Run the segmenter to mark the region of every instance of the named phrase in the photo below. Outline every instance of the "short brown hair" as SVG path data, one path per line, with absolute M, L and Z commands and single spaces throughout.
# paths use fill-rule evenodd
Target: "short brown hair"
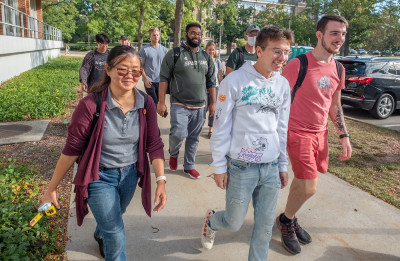
M 289 41 L 290 45 L 294 45 L 294 35 L 292 31 L 290 30 L 284 29 L 280 29 L 279 27 L 271 25 L 272 26 L 264 26 L 259 32 L 256 39 L 256 42 L 255 47 L 259 46 L 264 50 L 268 44 L 268 41 L 272 41 L 284 39 Z
M 149 32 L 148 30 L 149 34 L 151 34 L 155 31 L 158 31 L 159 33 L 159 28 L 152 26 L 154 27 L 150 27 Z
M 317 24 L 316 31 L 320 31 L 323 33 L 325 33 L 327 23 L 330 21 L 334 21 L 342 23 L 348 28 L 349 25 L 347 21 L 344 17 L 338 15 L 332 14 L 328 15 L 326 15 L 321 18 L 318 22 Z

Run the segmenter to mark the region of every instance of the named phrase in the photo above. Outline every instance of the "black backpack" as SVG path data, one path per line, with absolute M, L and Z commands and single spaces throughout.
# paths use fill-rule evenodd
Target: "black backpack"
M 307 73 L 308 67 L 308 60 L 306 54 L 302 54 L 295 57 L 296 58 L 300 60 L 300 69 L 299 71 L 297 80 L 293 88 L 293 90 L 291 94 L 291 102 L 292 104 L 295 96 L 295 94 L 296 92 L 303 82 Z M 341 78 L 342 74 L 342 67 L 340 63 L 336 59 L 335 61 L 339 79 Z
M 172 79 L 172 75 L 174 71 L 175 66 L 180 56 L 181 51 L 180 48 L 181 47 L 176 47 L 173 49 L 174 53 L 174 63 L 172 68 L 170 68 L 169 75 L 170 78 L 169 79 L 167 91 L 167 92 L 165 93 L 170 94 L 170 82 Z M 206 52 L 203 49 L 202 52 L 204 56 L 207 60 L 208 64 L 208 67 L 210 64 L 211 56 Z
M 236 65 L 235 71 L 236 70 L 238 70 L 244 63 L 244 58 L 245 46 L 241 47 L 237 47 L 236 50 L 238 51 L 239 55 L 239 59 Z

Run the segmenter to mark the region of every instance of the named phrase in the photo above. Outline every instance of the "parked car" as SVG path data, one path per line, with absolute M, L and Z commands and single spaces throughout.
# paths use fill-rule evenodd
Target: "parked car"
M 342 92 L 341 100 L 343 104 L 361 108 L 367 110 L 375 117 L 379 119 L 384 119 L 390 116 L 396 109 L 400 109 L 400 58 L 387 58 L 357 59 L 348 59 L 346 58 L 338 60 L 344 65 L 346 72 L 346 77 L 345 88 Z
M 359 49 L 358 52 L 358 53 L 362 55 L 367 54 L 369 53 L 367 51 L 363 49 Z
M 358 52 L 354 49 L 349 49 L 349 54 L 358 54 Z
M 395 56 L 400 56 L 400 50 L 399 50 L 395 52 L 394 53 Z
M 390 50 L 385 50 L 384 53 L 384 55 L 392 55 L 392 51 Z
M 379 50 L 375 50 L 371 53 L 374 55 L 381 55 L 381 52 Z

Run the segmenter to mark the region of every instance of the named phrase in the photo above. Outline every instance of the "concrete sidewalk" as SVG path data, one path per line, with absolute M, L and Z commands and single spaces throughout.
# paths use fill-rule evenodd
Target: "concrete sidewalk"
M 165 146 L 165 173 L 168 179 L 166 188 L 168 199 L 165 209 L 158 213 L 154 213 L 151 219 L 146 216 L 140 201 L 140 188 L 137 189 L 134 197 L 124 216 L 127 246 L 127 260 L 230 260 L 247 260 L 249 244 L 253 223 L 253 209 L 250 205 L 244 224 L 237 233 L 223 232 L 217 233 L 213 249 L 208 251 L 201 248 L 200 237 L 205 212 L 209 207 L 218 210 L 224 209 L 225 192 L 217 187 L 211 178 L 207 177 L 212 171 L 207 127 L 203 128 L 196 160 L 196 167 L 203 176 L 198 180 L 191 179 L 182 172 L 183 150 L 179 156 L 177 172 L 170 172 L 168 165 L 168 149 L 169 119 L 159 118 L 159 125 Z M 302 247 L 302 253 L 294 257 L 282 248 L 279 231 L 274 227 L 268 260 L 400 260 L 400 210 L 329 174 L 320 176 L 318 193 L 303 207 L 298 216 L 300 224 L 313 236 L 313 243 Z M 82 226 L 77 226 L 72 194 L 68 231 L 70 238 L 66 248 L 68 260 L 102 260 L 97 243 L 93 238 L 95 220 L 91 214 L 87 215 Z M 285 206 L 289 189 L 285 188 L 280 193 L 276 215 L 282 212 Z M 152 176 L 153 182 L 155 189 L 155 178 Z M 290 170 L 290 177 L 294 176 Z

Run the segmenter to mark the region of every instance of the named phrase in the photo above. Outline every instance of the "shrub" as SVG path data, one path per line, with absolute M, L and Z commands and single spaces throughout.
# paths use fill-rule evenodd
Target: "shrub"
M 56 252 L 63 253 L 62 245 L 58 245 L 57 240 L 57 236 L 62 230 L 58 227 L 50 224 L 50 222 L 46 222 L 50 217 L 44 216 L 34 227 L 30 227 L 28 223 L 37 213 L 39 203 L 37 199 L 39 195 L 40 181 L 36 176 L 33 170 L 23 166 L 17 166 L 15 160 L 9 159 L 10 165 L 0 170 L 0 260 L 42 260 L 47 254 Z
M 30 70 L 2 84 L 0 90 L 0 122 L 7 121 L 16 121 L 36 119 L 41 119 L 59 116 L 63 113 L 66 106 L 66 102 L 76 98 L 76 91 L 72 88 L 79 85 L 78 78 L 78 74 L 81 62 L 81 58 L 72 58 L 61 57 L 50 60 L 45 64 Z

